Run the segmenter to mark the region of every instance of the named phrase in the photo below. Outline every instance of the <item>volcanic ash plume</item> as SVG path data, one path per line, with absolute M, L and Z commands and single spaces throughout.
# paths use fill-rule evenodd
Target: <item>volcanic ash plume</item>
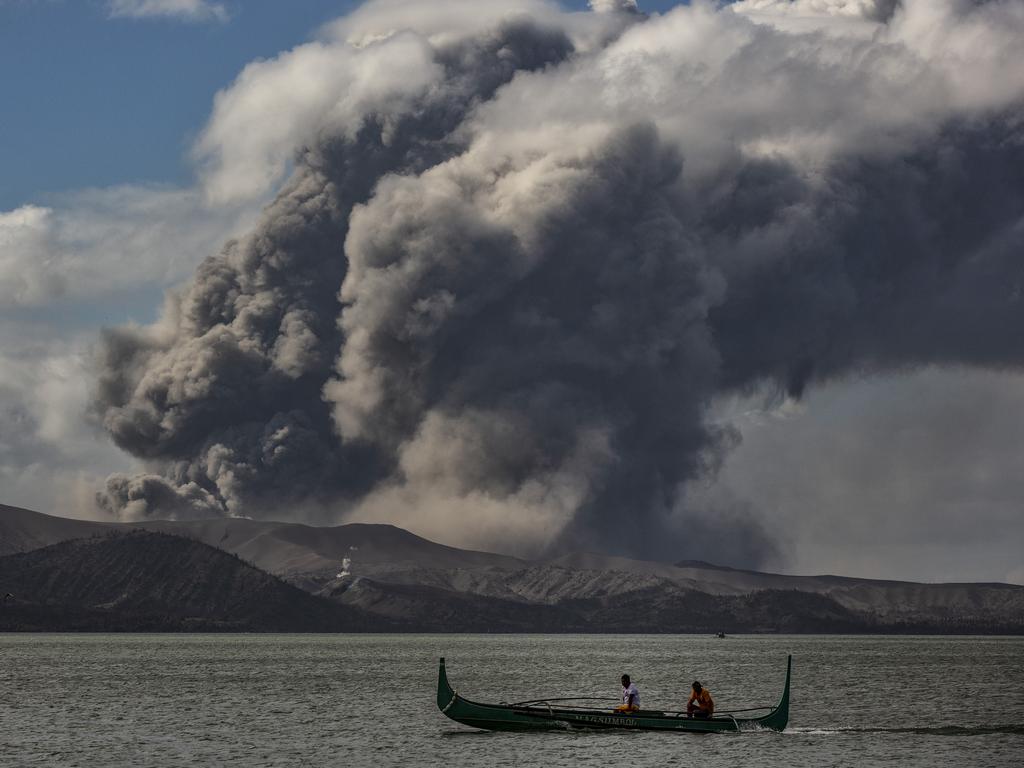
M 1021 360 L 1020 252 L 1024 241 L 1024 67 L 1013 51 L 1024 36 L 1024 15 L 1017 4 L 916 0 L 901 3 L 804 3 L 799 27 L 784 23 L 794 10 L 788 3 L 697 4 L 647 18 L 630 3 L 593 3 L 594 12 L 574 14 L 538 2 L 420 3 L 371 2 L 332 27 L 330 37 L 249 68 L 222 94 L 199 148 L 207 191 L 215 199 L 257 194 L 292 162 L 295 168 L 255 230 L 206 261 L 153 327 L 111 329 L 105 339 L 98 408 L 115 443 L 147 462 L 144 477 L 112 476 L 100 503 L 122 517 L 220 515 L 387 520 L 448 541 L 532 554 L 546 546 L 582 546 L 646 556 L 723 558 L 756 566 L 774 547 L 746 510 L 703 510 L 687 502 L 686 485 L 713 472 L 735 434 L 707 420 L 715 396 L 768 384 L 796 396 L 818 381 L 858 371 L 932 363 L 1015 365 Z M 268 128 L 251 105 L 280 114 Z

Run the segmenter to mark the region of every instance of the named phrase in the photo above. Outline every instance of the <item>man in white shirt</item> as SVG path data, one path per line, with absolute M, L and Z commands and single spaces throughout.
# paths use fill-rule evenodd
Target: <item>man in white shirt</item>
M 629 675 L 625 674 L 621 677 L 622 689 L 622 704 L 614 709 L 617 712 L 634 712 L 640 709 L 640 699 L 639 692 L 635 684 L 631 682 Z

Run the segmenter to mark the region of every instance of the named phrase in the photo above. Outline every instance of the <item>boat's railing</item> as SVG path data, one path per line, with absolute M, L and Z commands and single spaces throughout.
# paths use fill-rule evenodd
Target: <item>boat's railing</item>
M 621 701 L 615 698 L 577 696 L 573 697 L 567 697 L 545 698 L 515 702 L 510 703 L 503 701 L 499 704 L 512 707 L 528 707 L 532 705 L 548 706 L 554 702 L 586 701 L 611 703 Z M 716 715 L 736 714 L 774 709 L 776 705 L 763 705 L 761 706 L 715 711 Z M 588 708 L 570 705 L 563 705 L 558 708 L 567 709 L 585 709 Z M 686 714 L 685 710 L 678 711 L 666 711 L 665 714 L 679 715 Z
M 556 709 L 563 710 L 585 712 L 603 708 L 566 704 L 560 703 L 578 701 L 613 703 L 618 703 L 619 699 L 600 697 L 559 697 L 555 698 L 539 699 L 510 703 L 503 701 L 499 704 L 515 709 L 546 709 L 549 714 L 553 712 L 552 702 L 559 703 Z M 760 706 L 728 710 L 717 710 L 712 717 L 736 721 L 735 715 L 748 712 L 769 711 L 775 709 L 773 705 Z M 685 710 L 671 711 L 640 709 L 638 713 L 650 716 L 673 717 L 685 718 L 689 716 Z
M 761 711 L 775 709 L 774 705 L 762 706 L 728 710 L 716 710 L 711 717 L 723 717 L 735 720 L 733 715 L 741 713 Z M 682 717 L 687 717 L 689 713 L 684 710 L 678 711 L 666 711 L 665 716 Z
M 750 712 L 762 710 L 771 710 L 775 708 L 775 705 L 766 705 L 747 708 L 727 710 L 715 710 L 715 714 L 730 714 Z
M 513 703 L 501 702 L 499 703 L 512 709 L 539 710 L 546 710 L 553 715 L 553 710 L 579 712 L 598 712 L 611 710 L 612 706 L 600 707 L 592 705 L 588 706 L 565 704 L 560 702 L 573 701 L 583 701 L 602 702 L 609 705 L 620 703 L 619 699 L 581 697 L 570 697 L 568 698 L 558 698 L 531 700 L 526 702 L 517 702 Z M 551 707 L 553 702 L 557 703 L 555 707 Z
M 621 700 L 615 698 L 578 696 L 573 697 L 545 698 L 509 703 L 508 706 L 526 706 L 534 704 L 546 704 L 552 702 L 575 701 L 588 701 L 617 702 Z

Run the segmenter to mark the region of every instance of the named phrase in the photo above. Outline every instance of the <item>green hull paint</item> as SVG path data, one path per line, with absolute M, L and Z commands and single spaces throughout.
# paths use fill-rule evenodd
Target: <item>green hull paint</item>
M 641 710 L 630 714 L 615 714 L 607 709 L 564 709 L 541 703 L 528 706 L 476 703 L 464 698 L 451 688 L 447 678 L 444 658 L 440 658 L 437 693 L 437 704 L 442 713 L 453 720 L 465 725 L 486 730 L 515 731 L 531 731 L 549 729 L 602 729 L 657 730 L 704 733 L 764 729 L 782 732 L 788 723 L 792 656 L 788 660 L 784 690 L 779 704 L 766 715 L 755 718 L 735 718 L 728 715 L 717 715 L 708 720 L 692 719 L 675 714 Z

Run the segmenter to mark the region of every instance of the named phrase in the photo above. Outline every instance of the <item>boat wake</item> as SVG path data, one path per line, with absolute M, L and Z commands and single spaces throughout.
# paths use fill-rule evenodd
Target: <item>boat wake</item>
M 1004 725 L 965 726 L 936 726 L 870 727 L 837 727 L 827 728 L 805 727 L 791 727 L 786 730 L 785 734 L 810 735 L 836 735 L 869 733 L 874 734 L 914 734 L 932 736 L 981 736 L 1001 734 L 1024 735 L 1024 725 L 1018 724 L 1006 724 Z

